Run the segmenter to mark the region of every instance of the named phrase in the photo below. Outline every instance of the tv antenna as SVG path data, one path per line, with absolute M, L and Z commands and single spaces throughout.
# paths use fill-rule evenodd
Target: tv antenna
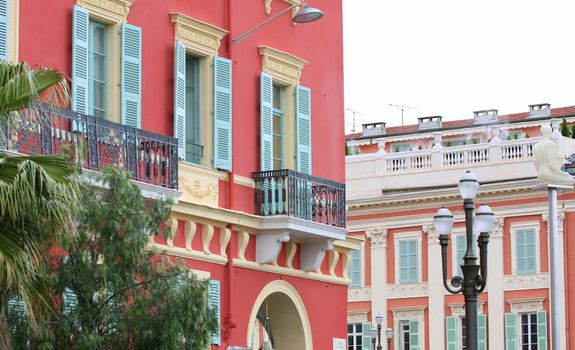
M 401 110 L 401 124 L 403 127 L 404 123 L 404 111 L 412 109 L 419 109 L 416 107 L 404 105 L 389 104 L 389 106 L 395 108 L 399 110 Z
M 353 114 L 353 123 L 351 132 L 354 133 L 355 133 L 356 129 L 356 115 L 366 115 L 356 110 L 349 108 L 345 109 Z

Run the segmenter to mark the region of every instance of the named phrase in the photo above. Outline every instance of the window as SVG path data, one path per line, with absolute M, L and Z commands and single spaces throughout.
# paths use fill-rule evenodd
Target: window
M 460 348 L 461 350 L 465 350 L 467 349 L 466 340 L 466 328 L 465 317 L 460 317 L 460 319 L 459 319 L 461 327 L 460 326 L 461 331 L 461 335 L 460 340 L 461 338 L 460 344 Z
M 520 340 L 520 349 L 525 350 L 538 349 L 537 344 L 537 314 L 535 313 L 520 314 L 521 321 Z
M 348 324 L 347 326 L 348 346 L 348 350 L 362 350 L 362 325 L 363 324 L 360 323 L 356 324 Z
M 186 57 L 186 102 L 186 106 L 185 110 L 186 116 L 186 153 L 185 160 L 192 163 L 200 164 L 203 153 L 203 147 L 201 144 L 201 124 L 199 104 L 201 91 L 199 86 L 200 74 L 199 70 L 200 58 L 188 54 Z
M 410 151 L 412 150 L 412 148 L 411 143 L 401 143 L 399 144 L 393 144 L 392 147 L 392 152 L 395 153 Z
M 107 29 L 106 25 L 92 20 L 91 20 L 89 22 L 89 41 L 88 82 L 89 106 L 89 114 L 101 118 L 107 118 Z
M 350 287 L 362 287 L 362 281 L 361 250 L 355 250 L 350 253 L 351 257 L 351 262 L 349 271 L 348 275 L 351 280 Z
M 446 316 L 446 350 L 463 350 L 467 349 L 465 316 L 452 313 L 452 316 Z M 477 326 L 478 348 L 480 350 L 487 350 L 487 320 L 486 315 L 479 314 L 477 320 Z
M 420 343 L 420 320 L 401 320 L 397 322 L 398 328 L 397 339 L 398 349 L 403 350 L 421 350 Z
M 418 258 L 418 239 L 399 240 L 399 283 L 414 283 L 419 281 L 419 271 L 418 267 L 419 263 Z
M 467 244 L 465 235 L 459 235 L 457 236 L 453 236 L 454 240 L 454 246 L 455 253 L 454 251 L 455 265 L 453 271 L 454 271 L 454 275 L 463 276 L 462 269 L 461 271 L 461 266 L 464 263 L 463 258 L 465 254 Z
M 401 321 L 400 324 L 400 349 L 405 350 L 410 350 L 410 330 L 409 321 Z
M 536 245 L 536 229 L 520 229 L 515 231 L 515 249 L 516 271 L 517 274 L 524 274 L 535 273 L 537 272 Z
M 284 123 L 284 92 L 285 88 L 274 84 L 273 87 L 273 170 L 279 170 L 284 168 L 284 139 L 283 135 Z

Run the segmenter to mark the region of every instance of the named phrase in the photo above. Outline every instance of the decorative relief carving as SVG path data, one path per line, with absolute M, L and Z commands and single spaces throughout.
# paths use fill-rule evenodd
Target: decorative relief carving
M 259 52 L 262 57 L 262 65 L 263 71 L 271 75 L 275 79 L 281 82 L 292 85 L 300 84 L 299 82 L 303 68 L 307 62 L 307 61 L 290 54 L 268 47 L 263 46 L 259 48 Z
M 362 311 L 358 312 L 348 313 L 347 318 L 347 322 L 348 324 L 355 323 L 363 323 L 368 322 L 368 311 Z
M 362 288 L 348 288 L 348 302 L 368 301 L 371 300 L 371 288 L 369 287 L 364 287 Z
M 564 230 L 564 226 L 565 212 L 564 210 L 558 210 L 557 223 L 558 227 L 558 231 L 561 232 Z M 548 213 L 544 213 L 543 215 L 542 213 L 542 219 L 545 223 L 549 224 L 549 218 Z
M 113 20 L 116 22 L 125 22 L 129 12 L 130 7 L 135 0 L 77 0 L 77 4 L 87 9 L 93 14 Z
M 366 231 L 366 233 L 367 237 L 371 240 L 371 248 L 386 248 L 387 246 L 387 229 L 374 229 Z
M 505 276 L 504 279 L 504 290 L 513 290 L 536 289 L 549 288 L 549 273 L 540 273 L 538 274 L 519 275 Z
M 392 314 L 393 312 L 394 319 L 399 320 L 416 319 L 423 318 L 426 307 L 410 307 L 406 308 L 398 308 L 392 309 Z
M 423 226 L 423 232 L 427 235 L 427 239 L 428 245 L 433 244 L 439 244 L 439 236 L 435 230 L 434 226 L 433 225 Z
M 465 316 L 465 305 L 463 304 L 449 304 L 448 306 L 450 307 L 451 311 L 451 316 Z M 483 308 L 485 304 L 484 302 L 478 302 L 477 305 L 477 310 L 478 314 L 483 314 Z
M 415 284 L 393 284 L 387 286 L 388 294 L 388 298 L 404 298 L 426 296 L 428 293 L 428 283 L 417 283 Z
M 504 219 L 503 217 L 497 217 L 494 223 L 492 230 L 490 234 L 490 238 L 495 239 L 500 239 L 503 237 Z
M 185 177 L 181 175 L 178 177 L 180 189 L 184 190 L 193 197 L 199 200 L 209 199 L 213 201 L 217 200 L 218 194 L 218 188 L 216 184 L 212 183 L 204 184 L 200 181 L 196 179 L 192 181 Z
M 186 45 L 187 49 L 195 53 L 202 54 L 208 56 L 214 56 L 218 54 L 218 52 L 221 40 L 228 32 L 227 31 L 207 23 L 195 19 L 179 13 L 173 13 L 171 16 L 171 20 L 174 25 L 175 31 L 176 39 L 181 41 Z
M 543 305 L 545 298 L 530 298 L 532 299 L 514 300 L 509 300 L 507 301 L 510 306 L 510 311 L 516 313 L 529 312 L 533 312 L 545 309 L 544 308 Z
M 272 0 L 264 0 L 265 11 L 266 15 L 268 15 L 270 14 L 272 9 L 271 6 Z

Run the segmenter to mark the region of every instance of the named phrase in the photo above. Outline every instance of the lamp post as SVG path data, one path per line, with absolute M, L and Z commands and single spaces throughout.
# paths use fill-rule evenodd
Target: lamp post
M 377 350 L 381 350 L 382 349 L 381 340 L 381 331 L 383 320 L 383 316 L 381 315 L 377 315 L 375 318 L 377 326 L 377 341 L 378 345 L 377 346 Z
M 377 333 L 378 333 L 376 328 L 372 328 L 370 332 L 371 339 L 372 345 L 372 350 L 376 350 L 376 343 Z
M 493 213 L 487 205 L 481 205 L 478 209 L 474 220 L 473 213 L 475 207 L 474 200 L 480 185 L 473 174 L 468 170 L 460 181 L 458 186 L 461 197 L 464 201 L 463 205 L 465 213 L 466 235 L 466 252 L 463 258 L 464 262 L 461 268 L 464 276 L 453 276 L 448 283 L 447 270 L 447 251 L 449 243 L 449 236 L 452 230 L 454 221 L 453 217 L 448 209 L 444 207 L 440 208 L 434 218 L 434 226 L 439 235 L 442 254 L 442 271 L 443 283 L 448 292 L 455 294 L 463 293 L 465 301 L 465 315 L 467 350 L 478 350 L 477 321 L 477 304 L 478 296 L 485 288 L 487 280 L 487 247 L 489 240 L 489 234 L 493 226 L 495 218 Z M 474 225 L 479 234 L 478 241 L 480 264 L 477 264 L 477 257 L 472 246 Z
M 391 328 L 387 328 L 385 332 L 386 334 L 387 342 L 388 346 L 387 349 L 390 350 L 391 348 L 391 343 L 393 335 L 393 329 Z

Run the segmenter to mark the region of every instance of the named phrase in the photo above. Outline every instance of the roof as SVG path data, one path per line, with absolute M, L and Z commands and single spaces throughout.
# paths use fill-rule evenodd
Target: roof
M 385 136 L 403 134 L 416 133 L 420 131 L 418 124 L 411 124 L 409 125 L 390 127 L 386 127 L 386 132 Z M 442 129 L 450 129 L 475 126 L 473 117 L 468 119 L 464 119 L 442 122 Z M 575 115 L 575 105 L 571 106 L 556 108 L 551 109 L 551 116 L 543 119 Z M 513 122 L 520 121 L 529 117 L 529 112 L 511 114 L 503 115 L 498 116 L 498 123 Z M 376 136 L 362 137 L 363 132 L 349 134 L 344 137 L 348 140 L 362 138 L 366 139 L 380 137 L 382 136 Z M 426 128 L 425 132 L 429 132 L 431 130 Z

